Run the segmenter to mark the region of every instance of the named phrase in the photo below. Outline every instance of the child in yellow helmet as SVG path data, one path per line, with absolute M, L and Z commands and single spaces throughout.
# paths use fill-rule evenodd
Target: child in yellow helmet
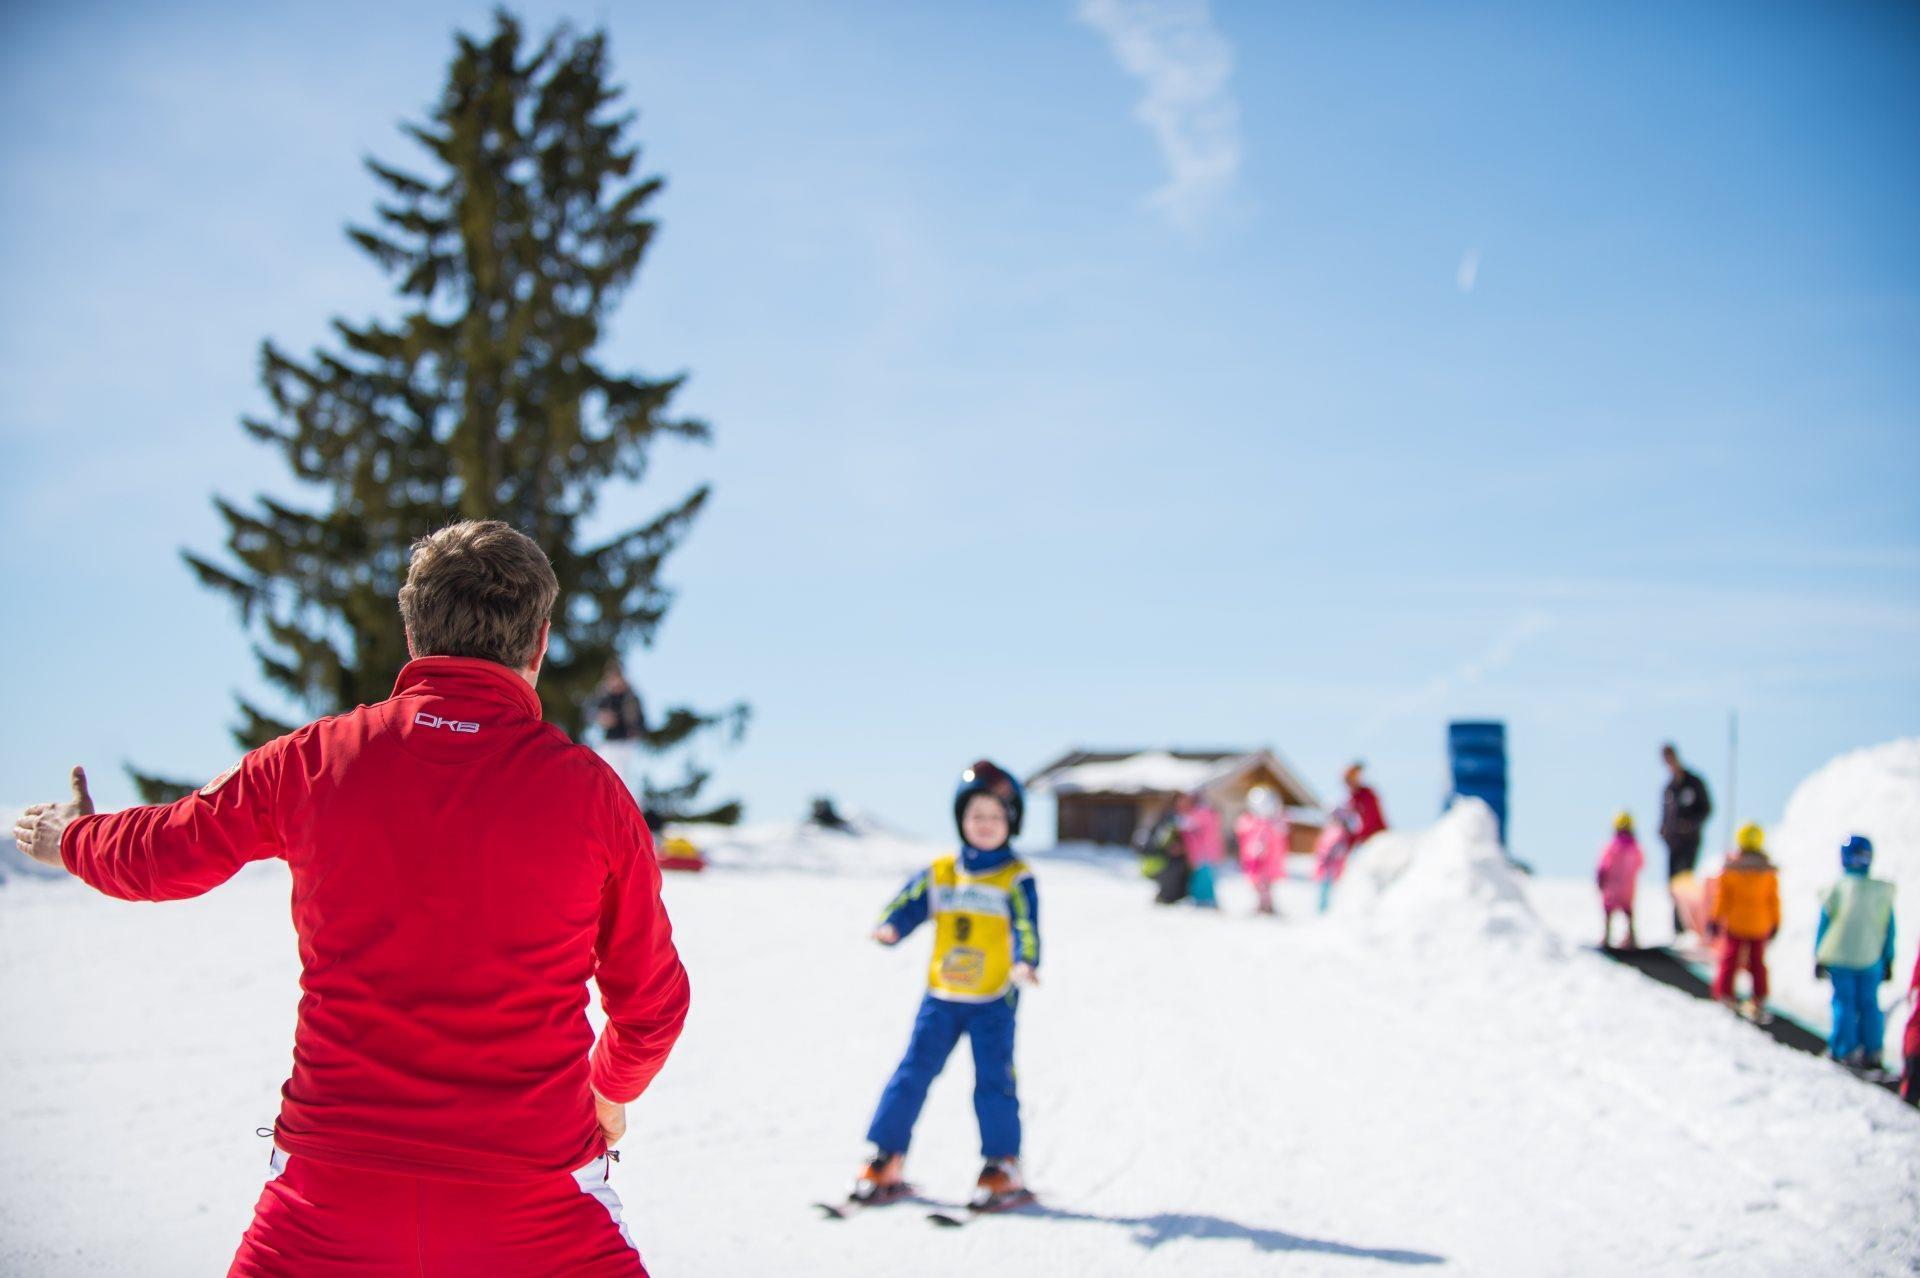
M 1768 978 L 1764 949 L 1778 932 L 1781 918 L 1777 869 L 1766 854 L 1764 830 L 1754 823 L 1742 825 L 1736 836 L 1736 853 L 1726 864 L 1713 895 L 1711 918 L 1720 935 L 1720 954 L 1713 990 L 1714 998 L 1732 1006 L 1737 968 L 1745 966 L 1752 982 L 1751 1011 L 1757 1019 L 1765 1019 L 1764 1006 L 1768 991 Z
M 1614 816 L 1613 837 L 1602 847 L 1596 877 L 1604 909 L 1602 949 L 1611 948 L 1613 916 L 1618 913 L 1625 917 L 1625 940 L 1627 949 L 1637 949 L 1633 911 L 1636 883 L 1645 863 L 1645 857 L 1635 835 L 1633 820 L 1630 813 L 1623 811 Z

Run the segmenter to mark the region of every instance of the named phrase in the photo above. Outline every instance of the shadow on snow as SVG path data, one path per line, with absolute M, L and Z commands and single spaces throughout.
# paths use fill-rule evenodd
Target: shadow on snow
M 1180 1238 L 1245 1240 L 1264 1252 L 1286 1252 L 1330 1255 L 1408 1265 L 1435 1265 L 1445 1263 L 1445 1257 L 1427 1252 L 1393 1248 L 1370 1248 L 1301 1236 L 1274 1229 L 1254 1227 L 1212 1215 L 1185 1213 L 1160 1213 L 1144 1216 L 1114 1216 L 1067 1210 L 1035 1203 L 1011 1213 L 1020 1216 L 1110 1224 L 1129 1229 L 1133 1243 L 1149 1250 Z

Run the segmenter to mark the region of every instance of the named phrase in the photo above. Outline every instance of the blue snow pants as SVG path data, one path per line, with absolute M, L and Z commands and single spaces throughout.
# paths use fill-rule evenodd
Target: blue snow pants
M 1877 1062 L 1882 1059 L 1884 1039 L 1884 1017 L 1878 1002 L 1880 966 L 1868 968 L 1829 967 L 1828 972 L 1832 985 L 1832 1032 L 1829 1045 L 1831 1055 L 1837 1059 L 1844 1059 L 1854 1052 L 1864 1048 L 1870 1060 Z
M 1197 865 L 1192 868 L 1189 889 L 1191 895 L 1196 905 L 1203 908 L 1217 908 L 1218 904 L 1215 889 L 1215 871 L 1213 865 Z
M 883 1152 L 905 1152 L 931 1082 L 939 1074 L 962 1033 L 970 1039 L 975 1069 L 974 1105 L 981 1135 L 981 1154 L 987 1159 L 1019 1156 L 1021 1129 L 1013 1063 L 1017 992 L 1013 991 L 990 1003 L 963 1003 L 926 996 L 920 1006 L 906 1053 L 885 1088 L 866 1138 Z

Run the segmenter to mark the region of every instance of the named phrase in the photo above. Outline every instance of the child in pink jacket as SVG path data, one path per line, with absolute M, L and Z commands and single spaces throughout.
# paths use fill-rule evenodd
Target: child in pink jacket
M 1314 877 L 1319 883 L 1318 910 L 1322 915 L 1327 911 L 1333 886 L 1342 875 L 1360 826 L 1360 818 L 1348 807 L 1339 807 L 1332 812 L 1316 841 L 1314 849 Z
M 1259 785 L 1248 793 L 1246 808 L 1235 821 L 1235 833 L 1242 870 L 1255 888 L 1259 914 L 1276 914 L 1272 891 L 1272 883 L 1286 878 L 1286 858 L 1289 850 L 1290 828 L 1285 812 L 1270 789 Z
M 1623 810 L 1613 819 L 1614 835 L 1601 851 L 1596 877 L 1604 913 L 1602 948 L 1611 948 L 1612 918 L 1616 912 L 1624 915 L 1626 923 L 1626 948 L 1637 948 L 1634 925 L 1633 906 L 1636 883 L 1646 860 L 1635 836 L 1633 818 Z
M 1178 802 L 1181 829 L 1191 867 L 1189 892 L 1197 906 L 1210 909 L 1218 908 L 1214 885 L 1215 867 L 1222 858 L 1224 851 L 1220 817 L 1201 794 L 1181 795 Z

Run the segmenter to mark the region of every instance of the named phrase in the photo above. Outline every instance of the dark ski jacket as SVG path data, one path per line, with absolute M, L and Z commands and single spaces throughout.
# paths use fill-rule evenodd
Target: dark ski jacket
M 605 741 L 624 741 L 637 740 L 645 736 L 646 728 L 642 705 L 636 693 L 630 687 L 616 690 L 608 689 L 597 691 L 590 699 L 588 705 L 590 720 L 601 727 Z
M 1694 772 L 1683 769 L 1680 776 L 1670 781 L 1664 790 L 1660 835 L 1668 843 L 1698 841 L 1713 810 L 1706 783 Z

